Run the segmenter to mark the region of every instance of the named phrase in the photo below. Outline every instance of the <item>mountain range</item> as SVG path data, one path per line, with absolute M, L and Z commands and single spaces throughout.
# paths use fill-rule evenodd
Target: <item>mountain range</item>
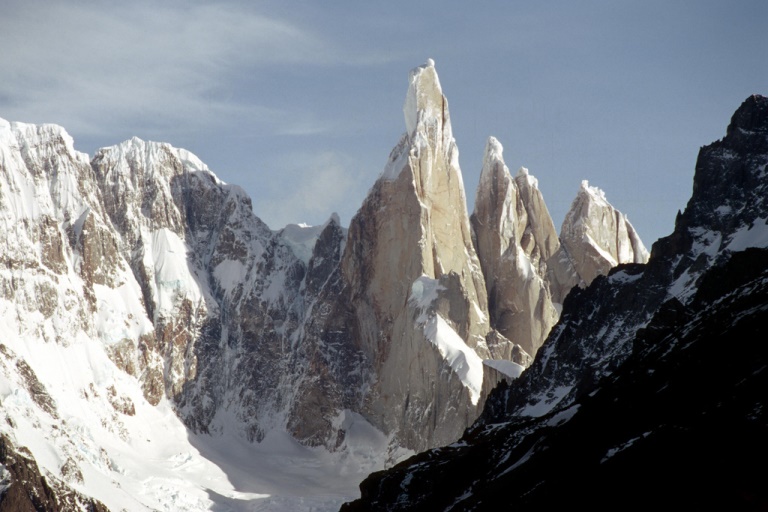
M 530 367 L 516 381 L 495 388 L 480 418 L 456 443 L 419 454 L 388 471 L 375 474 L 361 484 L 362 498 L 343 510 L 494 510 L 501 506 L 516 510 L 545 510 L 578 505 L 599 510 L 696 509 L 767 510 L 768 502 L 764 461 L 768 451 L 766 327 L 768 319 L 768 232 L 767 228 L 768 97 L 751 96 L 737 109 L 723 139 L 700 149 L 691 198 L 684 212 L 677 214 L 674 233 L 654 243 L 648 264 L 621 264 L 583 290 L 575 289 L 565 299 L 561 318 Z
M 655 407 L 637 372 L 670 382 L 687 355 L 727 317 L 750 319 L 760 313 L 760 261 L 765 241 L 766 100 L 754 95 L 737 111 L 724 140 L 702 149 L 694 181 L 694 195 L 671 235 L 655 243 L 650 256 L 626 216 L 609 204 L 601 190 L 583 181 L 558 236 L 535 178 L 524 167 L 513 177 L 504 162 L 502 145 L 492 137 L 488 140 L 473 214 L 469 214 L 447 102 L 432 60 L 410 72 L 404 109 L 405 131 L 347 229 L 334 214 L 321 226 L 290 225 L 275 232 L 259 219 L 243 189 L 222 182 L 192 152 L 135 138 L 88 156 L 77 151 L 63 127 L 0 121 L 0 398 L 5 421 L 0 421 L 0 510 L 303 510 L 333 510 L 352 496 L 360 477 L 422 453 L 366 480 L 356 509 L 469 508 L 489 502 L 520 473 L 531 482 L 557 459 L 539 459 L 539 451 L 569 460 L 568 429 L 608 416 L 609 393 L 641 393 L 649 410 Z M 628 456 L 644 437 L 638 417 L 626 416 L 622 433 L 593 435 L 592 453 L 605 447 L 611 462 Z M 606 470 L 584 457 L 534 492 L 518 481 L 519 496 L 550 496 L 572 470 L 585 479 Z M 698 371 L 721 363 L 727 348 L 704 356 Z M 669 342 L 669 324 L 691 338 Z M 451 484 L 449 493 L 436 493 L 440 479 Z M 514 472 L 530 459 L 537 469 Z M 765 427 L 761 410 L 753 409 L 756 423 Z M 469 460 L 486 469 L 471 472 Z

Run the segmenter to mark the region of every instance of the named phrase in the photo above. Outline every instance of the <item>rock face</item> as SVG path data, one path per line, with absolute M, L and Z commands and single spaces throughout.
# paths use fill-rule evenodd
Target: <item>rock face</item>
M 503 160 L 503 148 L 497 140 L 491 137 L 488 142 L 472 219 L 474 238 L 486 282 L 491 322 L 491 326 L 531 355 L 535 354 L 558 319 L 562 301 L 574 286 L 585 287 L 599 275 L 606 275 L 611 268 L 623 263 L 644 263 L 648 258 L 648 253 L 626 216 L 609 204 L 602 191 L 583 182 L 577 196 L 565 218 L 559 239 L 536 180 L 524 167 L 513 180 Z
M 559 250 L 553 255 L 549 265 L 549 281 L 551 285 L 553 300 L 560 304 L 573 286 L 584 287 L 589 284 L 599 275 L 607 275 L 610 269 L 620 264 L 629 263 L 644 263 L 648 260 L 649 254 L 627 217 L 607 202 L 603 191 L 583 181 L 576 198 L 566 216 L 561 229 Z
M 523 167 L 513 180 L 503 160 L 503 147 L 494 137 L 488 141 L 473 215 L 471 219 L 478 253 L 485 278 L 492 326 L 508 339 L 520 345 L 526 353 L 533 355 L 557 321 L 558 312 L 553 305 L 546 276 L 548 262 L 558 248 L 559 244 L 555 229 L 534 177 Z
M 472 421 L 483 394 L 483 360 L 492 357 L 485 340 L 489 330 L 485 285 L 472 242 L 456 145 L 452 135 L 447 101 L 444 97 L 433 65 L 427 65 L 412 70 L 404 111 L 407 131 L 394 149 L 385 168 L 350 225 L 345 250 L 333 282 L 322 292 L 317 311 L 307 322 L 309 335 L 302 342 L 313 350 L 312 364 L 323 367 L 323 378 L 309 377 L 301 396 L 318 389 L 316 400 L 329 412 L 356 407 L 374 426 L 394 437 L 395 443 L 415 450 L 453 439 Z M 296 435 L 306 438 L 307 416 L 314 416 L 310 432 L 331 432 L 332 418 L 321 419 L 304 406 L 294 421 Z M 322 364 L 329 349 L 345 355 L 346 363 Z M 360 367 L 345 368 L 349 361 L 360 361 Z M 424 425 L 423 429 L 412 429 L 408 425 Z
M 541 510 L 581 504 L 602 508 L 649 508 L 662 499 L 673 506 L 724 506 L 741 509 L 763 509 L 768 501 L 762 474 L 751 469 L 768 454 L 765 432 L 766 355 L 762 345 L 768 323 L 768 210 L 763 199 L 768 189 L 768 98 L 753 95 L 735 112 L 725 138 L 701 149 L 696 167 L 693 194 L 684 213 L 678 215 L 674 232 L 655 243 L 648 264 L 623 264 L 585 289 L 575 289 L 565 299 L 562 316 L 528 370 L 510 385 L 502 384 L 488 399 L 482 416 L 457 444 L 426 452 L 390 470 L 373 475 L 361 485 L 363 498 L 344 510 L 488 510 L 503 506 L 523 510 Z M 601 492 L 584 495 L 583 488 L 601 482 Z M 735 348 L 732 357 L 722 360 L 722 344 Z M 725 435 L 729 443 L 711 442 Z
M 75 510 L 87 510 L 93 512 L 108 512 L 107 508 L 101 503 L 74 490 L 63 481 L 42 474 L 38 466 L 26 449 L 17 450 L 5 435 L 0 434 L 0 512 L 38 511 L 53 512 L 63 512 Z
M 484 340 L 489 330 L 484 282 L 472 243 L 457 149 L 452 134 L 447 101 L 443 95 L 434 66 L 426 65 L 412 70 L 404 111 L 407 131 L 391 154 L 386 168 L 350 225 L 347 250 L 342 261 L 341 272 L 357 326 L 361 349 L 371 361 L 377 376 L 365 413 L 386 431 L 400 431 L 406 446 L 417 448 L 454 437 L 465 426 L 447 418 L 454 414 L 469 420 L 480 397 L 482 378 L 482 359 L 490 356 Z M 414 438 L 405 426 L 410 424 L 431 425 L 435 431 L 425 443 Z M 461 343 L 459 355 L 451 354 L 447 339 Z

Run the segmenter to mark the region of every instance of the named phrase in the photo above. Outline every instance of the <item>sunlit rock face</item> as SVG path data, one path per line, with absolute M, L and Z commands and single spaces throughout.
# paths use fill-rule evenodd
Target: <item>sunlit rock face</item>
M 492 136 L 487 145 L 471 223 L 487 289 L 491 326 L 531 355 L 536 353 L 558 320 L 562 301 L 574 286 L 587 286 L 597 275 L 606 275 L 610 269 L 621 263 L 641 263 L 647 261 L 648 253 L 626 216 L 611 206 L 602 191 L 583 182 L 565 219 L 558 237 L 536 180 L 524 167 L 513 178 L 504 162 L 502 145 Z
M 560 236 L 561 247 L 550 260 L 548 265 L 553 301 L 561 303 L 572 287 L 577 285 L 583 287 L 589 284 L 599 275 L 606 275 L 611 268 L 623 263 L 646 263 L 649 255 L 639 236 L 625 215 L 616 209 L 606 200 L 604 192 L 598 188 L 590 186 L 587 181 L 583 181 L 575 198 L 562 224 Z
M 241 188 L 221 182 L 192 152 L 136 138 L 97 151 L 93 158 L 75 151 L 71 138 L 61 126 L 0 122 L 0 370 L 0 395 L 7 418 L 0 428 L 14 447 L 32 445 L 32 456 L 54 477 L 79 481 L 77 472 L 99 499 L 111 500 L 120 485 L 139 484 L 114 464 L 103 445 L 121 446 L 120 458 L 135 456 L 122 448 L 150 442 L 152 421 L 183 426 L 194 434 L 230 435 L 248 442 L 262 442 L 270 432 L 289 433 L 295 441 L 343 453 L 349 448 L 350 422 L 361 424 L 384 446 L 368 459 L 394 461 L 407 449 L 420 450 L 452 442 L 476 419 L 489 392 L 499 381 L 517 379 L 557 319 L 557 301 L 549 275 L 560 244 L 534 178 L 523 169 L 513 179 L 504 165 L 500 143 L 489 141 L 475 214 L 470 222 L 448 107 L 432 60 L 410 72 L 404 110 L 406 130 L 347 231 L 333 214 L 322 226 L 291 225 L 273 232 L 254 214 L 251 201 Z M 560 273 L 580 285 L 576 266 Z M 87 414 L 90 424 L 67 425 Z
M 429 63 L 411 71 L 404 111 L 407 131 L 392 152 L 385 169 L 351 223 L 340 275 L 347 296 L 354 337 L 375 378 L 364 401 L 363 413 L 379 428 L 394 434 L 402 445 L 417 449 L 454 438 L 476 414 L 482 391 L 483 359 L 490 357 L 485 338 L 489 331 L 485 284 L 472 241 L 456 144 L 452 136 L 448 106 L 434 66 Z
M 492 136 L 487 143 L 482 172 L 475 202 L 475 209 L 471 219 L 478 253 L 485 278 L 492 326 L 527 353 L 533 356 L 559 317 L 553 305 L 546 277 L 547 262 L 558 248 L 558 238 L 552 221 L 534 177 L 523 167 L 513 179 L 503 159 L 503 147 Z

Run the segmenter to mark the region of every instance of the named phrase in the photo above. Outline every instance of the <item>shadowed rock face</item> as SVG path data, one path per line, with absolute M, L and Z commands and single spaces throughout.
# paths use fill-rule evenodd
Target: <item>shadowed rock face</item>
M 107 508 L 101 503 L 74 490 L 65 482 L 43 474 L 29 452 L 24 448 L 18 450 L 4 434 L 0 434 L 0 489 L 0 512 L 42 511 L 49 512 L 64 512 L 74 510 L 86 510 L 94 512 L 108 512 Z M 74 467 L 71 471 L 62 471 L 77 481 L 78 470 L 73 466 L 69 466 L 69 460 L 65 467 Z M 82 474 L 78 481 L 82 484 Z

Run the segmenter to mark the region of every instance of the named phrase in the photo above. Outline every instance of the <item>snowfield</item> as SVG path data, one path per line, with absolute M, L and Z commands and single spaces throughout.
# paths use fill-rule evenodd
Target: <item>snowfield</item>
M 27 339 L 4 338 L 0 364 L 0 400 L 7 421 L 0 422 L 0 430 L 11 438 L 18 447 L 27 447 L 45 472 L 65 481 L 74 488 L 103 502 L 112 510 L 140 511 L 151 510 L 170 511 L 187 510 L 275 511 L 279 510 L 310 511 L 338 510 L 340 504 L 358 496 L 358 482 L 371 472 L 382 468 L 389 440 L 358 415 L 347 411 L 339 418 L 348 433 L 344 449 L 336 453 L 300 445 L 284 432 L 272 431 L 260 444 L 253 444 L 236 435 L 237 425 L 233 418 L 222 435 L 196 435 L 187 430 L 165 398 L 155 407 L 146 402 L 135 379 L 117 369 L 107 356 L 100 342 L 81 340 L 66 346 Z M 15 370 L 20 361 L 27 361 L 39 383 L 50 398 L 50 407 L 40 407 L 39 388 L 31 387 Z M 62 467 L 71 458 L 83 476 L 81 480 L 63 474 Z M 135 415 L 125 414 L 113 406 L 115 396 L 132 405 Z M 219 425 L 227 422 L 227 418 L 218 418 Z

